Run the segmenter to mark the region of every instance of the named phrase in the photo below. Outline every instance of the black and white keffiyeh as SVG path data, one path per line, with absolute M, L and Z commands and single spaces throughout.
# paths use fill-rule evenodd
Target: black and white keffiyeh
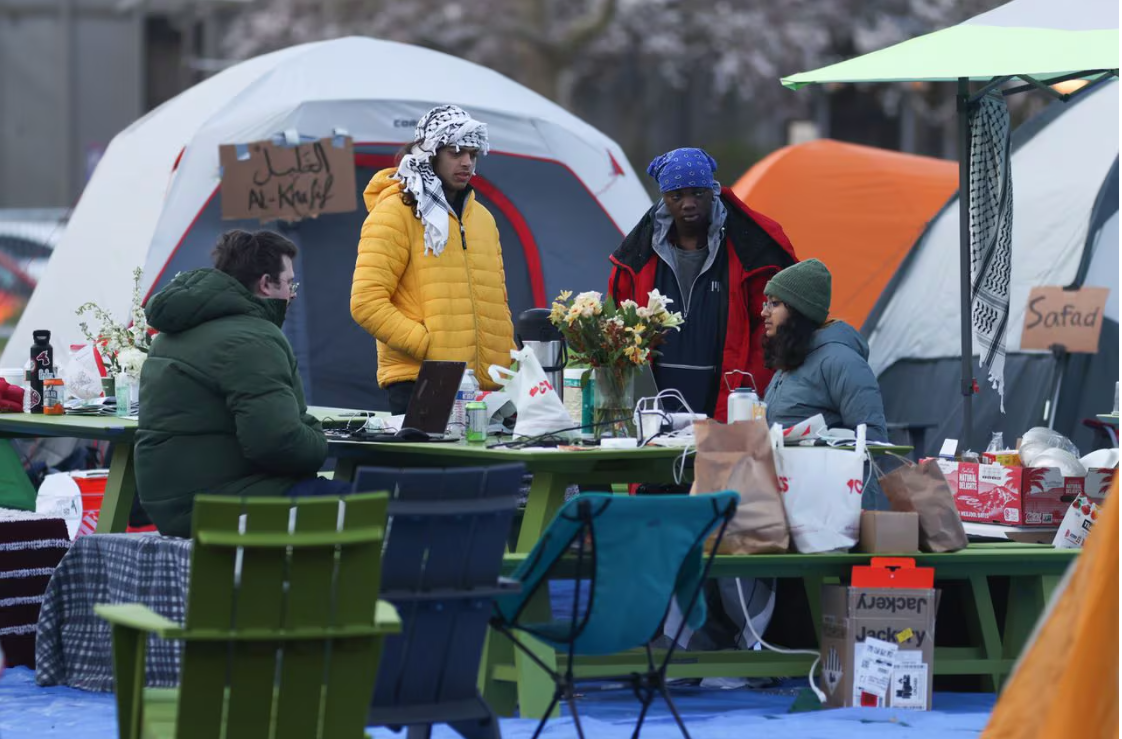
M 487 125 L 476 120 L 457 105 L 444 105 L 432 109 L 418 121 L 415 131 L 415 139 L 419 141 L 401 161 L 393 178 L 401 181 L 404 190 L 410 193 L 416 201 L 416 211 L 424 225 L 425 253 L 440 256 L 446 244 L 449 236 L 448 214 L 453 212 L 444 194 L 442 183 L 432 167 L 431 160 L 440 148 L 450 146 L 478 149 L 482 156 L 489 151 Z
M 1004 413 L 1004 378 L 1006 329 L 1009 319 L 1012 252 L 1013 203 L 1010 146 L 1010 119 L 1005 100 L 985 96 L 971 115 L 969 218 L 970 233 L 972 330 L 981 355 L 981 365 L 988 368 L 990 382 L 999 393 L 1002 413 Z

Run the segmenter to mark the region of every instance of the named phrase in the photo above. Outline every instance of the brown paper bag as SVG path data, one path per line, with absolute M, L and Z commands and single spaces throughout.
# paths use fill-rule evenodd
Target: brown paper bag
M 890 503 L 892 510 L 908 512 L 915 511 L 919 519 L 919 543 L 921 551 L 937 553 L 959 551 L 967 546 L 967 538 L 950 489 L 942 472 L 934 460 L 927 460 L 917 466 L 906 459 L 906 463 L 893 472 L 879 478 L 880 484 Z
M 787 522 L 779 490 L 774 459 L 767 424 L 761 421 L 742 421 L 727 425 L 711 420 L 694 423 L 697 448 L 694 479 L 691 495 L 733 490 L 739 494 L 740 501 L 736 515 L 727 528 L 719 550 L 720 554 L 782 553 L 788 551 L 789 537 Z

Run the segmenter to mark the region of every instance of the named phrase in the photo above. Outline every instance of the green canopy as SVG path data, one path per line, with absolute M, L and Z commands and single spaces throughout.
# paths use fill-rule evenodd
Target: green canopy
M 1118 0 L 1015 0 L 955 26 L 824 68 L 783 78 L 781 84 L 795 90 L 811 84 L 922 81 L 957 81 L 959 145 L 959 194 L 969 199 L 970 114 L 981 98 L 987 95 L 1007 95 L 1039 88 L 1065 101 L 1072 95 L 1058 93 L 1049 86 L 1057 81 L 1078 77 L 1096 77 L 1083 91 L 1108 78 L 1119 76 Z M 973 430 L 972 396 L 977 390 L 972 368 L 971 285 L 971 250 L 968 207 L 960 207 L 960 293 L 962 361 L 963 430 L 959 448 L 970 448 Z M 1006 82 L 1018 78 L 1027 84 L 1001 90 Z M 980 90 L 971 92 L 970 82 L 986 82 Z
M 1064 76 L 1089 70 L 1107 70 L 1117 68 L 1119 63 L 1119 36 L 1117 30 L 1072 32 L 1030 28 L 991 28 L 963 24 L 907 41 L 851 60 L 783 78 L 782 84 L 792 89 L 818 83 L 844 82 L 954 81 L 963 77 L 978 81 L 987 81 L 994 77 L 1021 75 L 1037 77 Z

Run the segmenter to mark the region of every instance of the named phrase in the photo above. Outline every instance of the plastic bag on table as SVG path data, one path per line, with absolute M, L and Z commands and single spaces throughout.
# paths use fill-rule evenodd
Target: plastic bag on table
M 64 382 L 68 394 L 83 400 L 88 400 L 99 397 L 102 393 L 101 377 L 94 348 L 88 344 L 70 345 L 67 362 L 60 368 L 60 377 Z
M 493 364 L 489 369 L 489 374 L 493 381 L 500 385 L 513 403 L 518 413 L 514 429 L 515 437 L 534 437 L 554 434 L 571 438 L 577 431 L 558 394 L 549 382 L 539 361 L 529 348 L 511 351 L 511 357 L 519 364 L 516 372 Z

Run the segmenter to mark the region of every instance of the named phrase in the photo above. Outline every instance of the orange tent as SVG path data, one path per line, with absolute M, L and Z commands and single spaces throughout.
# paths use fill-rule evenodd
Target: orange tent
M 1008 682 L 983 733 L 982 739 L 1050 739 L 1054 737 L 1075 736 L 1099 739 L 1116 739 L 1119 735 L 1119 589 L 1119 516 L 1118 483 L 1116 479 L 1097 523 L 1089 533 L 1084 548 L 1063 589 L 1055 599 Z
M 859 328 L 903 259 L 928 223 L 957 190 L 957 165 L 953 162 L 824 139 L 781 148 L 753 166 L 731 189 L 752 208 L 778 221 L 790 238 L 800 259 L 814 257 L 826 263 L 833 275 L 832 316 L 844 320 Z

